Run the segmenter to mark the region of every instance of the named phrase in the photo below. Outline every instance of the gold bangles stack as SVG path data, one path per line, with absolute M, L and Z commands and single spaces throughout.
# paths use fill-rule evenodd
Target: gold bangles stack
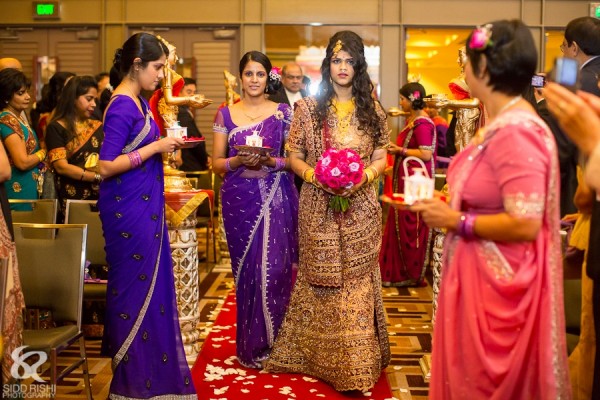
M 34 153 L 34 155 L 38 158 L 40 162 L 43 162 L 46 157 L 46 153 L 47 154 L 45 150 L 41 149 Z
M 302 173 L 302 177 L 305 182 L 312 184 L 314 183 L 315 176 L 315 172 L 314 168 L 308 168 Z
M 374 167 L 370 166 L 366 168 L 365 167 L 364 172 L 367 178 L 367 183 L 369 184 L 373 182 L 374 180 L 378 178 L 379 174 L 377 170 Z

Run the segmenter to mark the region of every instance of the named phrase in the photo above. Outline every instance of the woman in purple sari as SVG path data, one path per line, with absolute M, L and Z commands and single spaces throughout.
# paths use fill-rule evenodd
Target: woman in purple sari
M 269 355 L 286 311 L 292 287 L 292 265 L 297 263 L 297 230 L 298 196 L 284 153 L 284 146 L 293 111 L 287 104 L 278 104 L 266 99 L 265 93 L 274 93 L 278 84 L 277 75 L 271 72 L 270 60 L 261 52 L 253 51 L 245 54 L 240 62 L 240 73 L 244 98 L 239 103 L 219 110 L 214 123 L 214 138 L 213 167 L 216 173 L 226 173 L 221 192 L 223 218 L 236 286 L 237 310 L 237 356 L 240 364 L 252 368 L 260 368 Z M 270 154 L 258 154 L 253 151 L 238 151 L 235 146 L 246 144 L 246 137 L 257 133 L 263 140 L 262 145 L 274 149 Z
M 178 319 L 171 259 L 165 217 L 163 170 L 161 153 L 173 151 L 183 145 L 183 140 L 172 138 L 159 139 L 159 130 L 151 115 L 147 101 L 139 95 L 141 90 L 154 90 L 162 77 L 168 49 L 152 35 L 140 32 L 129 38 L 115 56 L 115 65 L 125 76 L 120 85 L 116 88 L 105 114 L 105 138 L 100 153 L 100 172 L 104 180 L 101 184 L 98 204 L 106 243 L 106 259 L 110 266 L 108 278 L 104 349 L 112 358 L 113 378 L 110 389 L 109 399 L 197 399 L 183 349 Z

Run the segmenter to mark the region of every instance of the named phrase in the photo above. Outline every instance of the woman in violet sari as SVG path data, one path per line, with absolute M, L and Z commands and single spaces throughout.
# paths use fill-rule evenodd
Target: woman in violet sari
M 448 229 L 444 252 L 444 267 L 434 330 L 430 389 L 430 399 L 571 399 L 567 365 L 562 286 L 562 263 L 560 253 L 558 187 L 559 180 L 557 150 L 552 134 L 529 103 L 520 96 L 536 70 L 537 54 L 530 30 L 519 20 L 493 22 L 474 30 L 467 40 L 466 80 L 474 95 L 485 104 L 491 122 L 476 134 L 470 145 L 455 157 L 448 171 L 450 204 L 437 199 L 425 200 L 409 208 L 418 211 L 429 226 Z
M 213 169 L 218 173 L 225 173 L 221 194 L 224 225 L 236 284 L 237 312 L 237 357 L 240 364 L 252 368 L 260 368 L 269 355 L 286 311 L 292 287 L 292 266 L 297 263 L 297 229 L 298 195 L 284 153 L 284 147 L 293 111 L 287 104 L 278 104 L 266 99 L 265 93 L 275 93 L 279 84 L 278 76 L 272 69 L 270 61 L 264 54 L 253 50 L 242 57 L 239 68 L 244 96 L 242 101 L 219 110 L 214 123 Z M 270 155 L 260 154 L 250 151 L 239 151 L 233 146 L 246 144 L 246 137 L 256 133 L 263 138 L 263 145 L 274 149 Z
M 418 213 L 405 210 L 390 208 L 384 232 L 379 261 L 383 286 L 420 286 L 425 284 L 424 279 L 425 271 L 428 264 L 431 245 L 431 231 L 420 219 Z M 394 157 L 392 187 L 394 193 L 404 193 L 404 185 L 405 177 L 403 165 L 405 157 L 415 157 L 421 159 L 427 170 L 423 174 L 432 177 L 434 173 L 436 151 L 436 134 L 435 125 L 424 110 L 425 105 L 424 98 L 426 94 L 423 86 L 415 81 L 404 85 L 400 90 L 400 104 L 403 111 L 410 113 L 407 119 L 405 127 L 400 131 L 396 140 L 397 144 L 390 143 L 388 150 Z M 414 169 L 422 169 L 421 164 L 410 159 L 407 164 L 408 174 L 412 175 Z
M 148 103 L 140 94 L 140 90 L 154 90 L 162 78 L 168 50 L 154 35 L 139 33 L 130 37 L 116 53 L 114 64 L 125 76 L 115 91 L 106 111 L 104 127 L 105 137 L 100 154 L 100 173 L 105 180 L 101 183 L 98 205 L 106 243 L 106 257 L 109 267 L 104 349 L 112 358 L 113 379 L 111 383 L 109 399 L 197 399 L 184 353 L 178 319 L 171 255 L 164 211 L 164 179 L 161 153 L 177 150 L 183 143 L 183 139 L 171 138 L 159 139 L 159 129 L 152 118 Z
M 96 105 L 97 85 L 95 78 L 88 76 L 76 76 L 69 80 L 63 91 L 51 120 L 47 127 L 45 139 L 48 150 L 48 159 L 55 171 L 55 178 L 60 210 L 57 223 L 64 223 L 67 199 L 92 200 L 98 199 L 99 184 L 101 177 L 95 170 L 87 169 L 86 162 L 89 156 L 95 153 L 96 158 L 104 137 L 102 122 L 91 118 Z

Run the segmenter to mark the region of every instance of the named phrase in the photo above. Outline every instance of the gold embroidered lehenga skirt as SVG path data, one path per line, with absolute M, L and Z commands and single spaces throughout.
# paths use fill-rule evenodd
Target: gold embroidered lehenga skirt
M 379 378 L 381 372 L 389 363 L 390 353 L 381 293 L 381 279 L 378 264 L 378 255 L 381 244 L 381 211 L 373 186 L 363 187 L 351 200 L 351 209 L 342 215 L 333 213 L 328 206 L 330 196 L 321 190 L 305 184 L 301 193 L 299 219 L 300 267 L 296 283 L 285 319 L 266 367 L 267 371 L 301 373 L 317 377 L 332 385 L 337 391 L 364 390 L 372 388 Z

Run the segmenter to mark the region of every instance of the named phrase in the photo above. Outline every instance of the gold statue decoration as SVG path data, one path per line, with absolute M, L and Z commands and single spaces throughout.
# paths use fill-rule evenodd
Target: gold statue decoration
M 227 70 L 224 70 L 224 83 L 226 91 L 226 96 L 225 105 L 230 106 L 234 104 L 240 100 L 240 95 L 234 89 L 238 86 L 237 78 Z
M 455 110 L 456 125 L 455 132 L 455 145 L 458 152 L 462 151 L 469 143 L 479 128 L 485 124 L 485 112 L 483 106 L 477 98 L 472 98 L 470 90 L 465 80 L 464 71 L 466 63 L 466 51 L 464 47 L 461 47 L 458 52 L 458 63 L 461 70 L 459 76 L 451 80 L 448 86 L 455 99 L 448 99 L 444 94 L 434 95 L 425 99 L 429 107 L 444 108 Z
M 156 37 L 169 48 L 169 54 L 167 62 L 164 67 L 164 78 L 161 85 L 161 88 L 156 90 L 150 100 L 150 105 L 156 121 L 159 126 L 162 136 L 166 135 L 166 128 L 177 126 L 178 105 L 186 105 L 192 108 L 203 108 L 211 104 L 213 101 L 205 98 L 203 94 L 195 94 L 191 96 L 179 97 L 179 94 L 184 85 L 184 78 L 176 72 L 174 67 L 178 59 L 175 46 L 159 36 Z
M 212 100 L 206 98 L 200 94 L 195 94 L 191 96 L 178 97 L 185 84 L 183 77 L 176 72 L 174 68 L 178 59 L 175 46 L 159 36 L 157 36 L 169 50 L 167 61 L 164 66 L 164 76 L 160 88 L 155 91 L 150 99 L 149 104 L 155 120 L 159 128 L 162 137 L 167 136 L 167 129 L 180 127 L 177 119 L 178 111 L 178 106 L 185 105 L 191 108 L 203 108 L 212 103 Z M 166 176 L 180 176 L 185 173 L 177 170 L 170 165 L 175 163 L 176 156 L 175 153 L 163 155 L 163 168 Z M 165 182 L 166 186 L 171 185 L 165 177 Z M 173 185 L 177 185 L 181 182 L 172 182 Z

